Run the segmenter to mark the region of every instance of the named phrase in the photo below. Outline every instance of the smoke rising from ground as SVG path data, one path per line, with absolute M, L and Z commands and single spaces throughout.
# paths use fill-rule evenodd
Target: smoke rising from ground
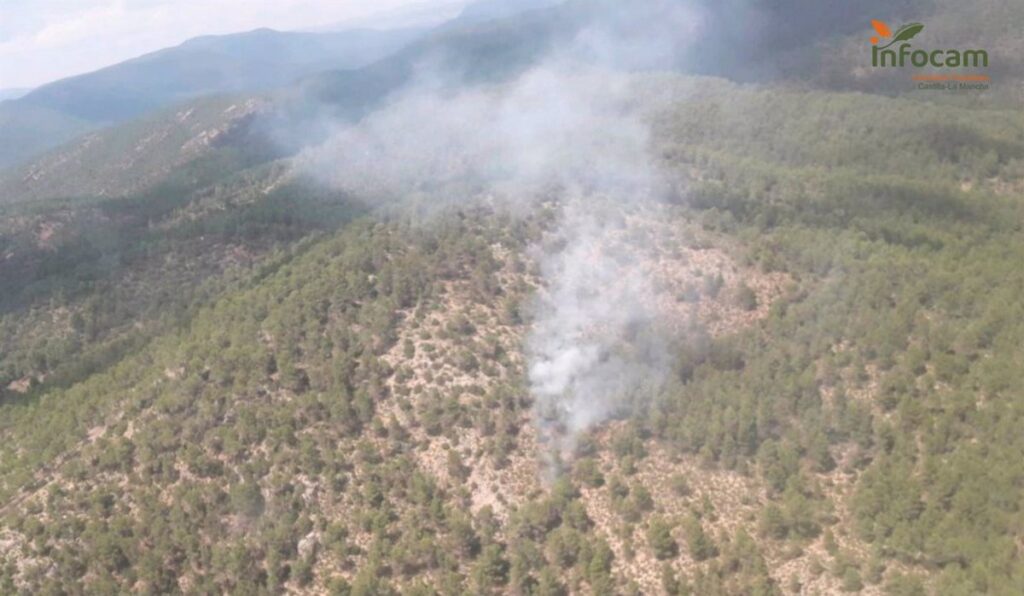
M 338 189 L 376 204 L 439 205 L 480 199 L 515 209 L 554 199 L 560 209 L 557 231 L 534 251 L 545 285 L 532 305 L 532 327 L 526 343 L 528 377 L 541 439 L 548 446 L 549 472 L 557 471 L 556 461 L 575 444 L 576 436 L 641 402 L 660 384 L 669 370 L 666 338 L 655 307 L 650 282 L 622 247 L 646 241 L 628 230 L 628 216 L 653 203 L 661 185 L 649 154 L 649 125 L 644 118 L 646 107 L 630 69 L 668 64 L 676 61 L 684 38 L 700 26 L 695 11 L 676 2 L 657 2 L 636 13 L 619 4 L 598 3 L 606 12 L 573 40 L 514 81 L 491 86 L 453 89 L 442 74 L 422 67 L 418 83 L 395 95 L 387 105 L 354 125 L 338 125 L 328 141 L 298 156 L 300 167 Z
M 550 243 L 559 248 L 538 250 L 545 286 L 534 303 L 534 323 L 527 345 L 529 383 L 537 405 L 536 414 L 541 441 L 548 446 L 547 473 L 557 473 L 560 461 L 571 452 L 578 434 L 644 403 L 657 390 L 670 368 L 665 329 L 656 306 L 651 281 L 635 263 L 635 250 L 626 217 L 643 206 L 617 203 L 625 197 L 580 195 L 565 201 L 559 230 Z

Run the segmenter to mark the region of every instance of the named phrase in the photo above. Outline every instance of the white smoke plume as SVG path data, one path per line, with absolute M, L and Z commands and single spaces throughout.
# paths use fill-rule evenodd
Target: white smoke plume
M 416 87 L 354 126 L 342 126 L 323 144 L 300 155 L 300 166 L 338 189 L 370 201 L 408 203 L 419 198 L 430 201 L 461 201 L 491 194 L 510 204 L 528 201 L 552 185 L 575 186 L 587 189 L 633 189 L 647 186 L 652 182 L 647 154 L 648 128 L 637 116 L 635 77 L 558 62 L 533 69 L 513 83 L 495 87 L 449 92 L 443 89 Z
M 666 329 L 655 303 L 651 281 L 635 263 L 636 249 L 627 221 L 629 214 L 644 209 L 642 204 L 618 202 L 624 197 L 579 196 L 566 202 L 556 242 L 562 249 L 544 251 L 540 256 L 545 287 L 535 301 L 533 329 L 528 339 L 528 377 L 536 405 L 536 416 L 542 442 L 547 446 L 547 473 L 557 473 L 560 461 L 571 452 L 579 433 L 648 401 L 670 371 Z
M 637 77 L 619 68 L 659 63 L 667 52 L 679 53 L 680 40 L 700 24 L 693 12 L 667 1 L 668 12 L 643 20 L 634 14 L 623 31 L 605 24 L 585 30 L 569 45 L 514 81 L 490 87 L 451 90 L 450 86 L 430 84 L 444 76 L 422 72 L 422 83 L 405 90 L 384 107 L 357 124 L 339 126 L 327 142 L 299 156 L 301 166 L 338 189 L 373 202 L 425 205 L 484 199 L 509 206 L 531 205 L 554 197 L 560 207 L 558 229 L 535 251 L 545 286 L 533 304 L 532 327 L 527 340 L 528 376 L 541 438 L 548 447 L 549 472 L 557 472 L 557 461 L 572 447 L 578 434 L 630 409 L 657 388 L 669 370 L 664 323 L 659 321 L 650 282 L 630 258 L 645 239 L 628 230 L 629 217 L 654 202 L 660 183 L 649 152 L 650 129 L 644 115 L 650 107 Z M 609 3 L 611 12 L 624 10 Z

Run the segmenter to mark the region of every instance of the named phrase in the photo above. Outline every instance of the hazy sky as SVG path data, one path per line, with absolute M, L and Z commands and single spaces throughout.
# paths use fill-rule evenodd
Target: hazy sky
M 267 27 L 283 30 L 312 29 L 347 23 L 360 26 L 408 24 L 412 21 L 452 17 L 466 0 L 0 0 L 0 89 L 32 87 L 67 76 L 87 72 L 165 47 L 176 45 L 189 38 L 207 34 L 221 34 Z

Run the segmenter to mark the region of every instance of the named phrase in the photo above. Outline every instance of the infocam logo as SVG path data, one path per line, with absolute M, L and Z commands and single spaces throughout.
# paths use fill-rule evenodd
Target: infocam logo
M 887 24 L 879 20 L 872 20 L 871 24 L 879 36 L 871 38 L 872 50 L 872 66 L 880 68 L 887 67 L 904 67 L 908 65 L 919 68 L 931 67 L 936 68 L 985 68 L 989 66 L 989 56 L 985 50 L 975 49 L 964 50 L 952 49 L 918 49 L 908 43 L 924 30 L 924 25 L 917 23 L 905 24 L 893 33 Z

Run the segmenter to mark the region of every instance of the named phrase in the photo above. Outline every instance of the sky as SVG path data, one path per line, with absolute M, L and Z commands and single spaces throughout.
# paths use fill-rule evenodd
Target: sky
M 399 26 L 446 19 L 455 15 L 466 0 L 0 0 L 0 89 L 29 88 L 72 75 L 88 72 L 203 35 L 232 33 L 266 27 L 282 30 L 311 30 L 352 26 Z

